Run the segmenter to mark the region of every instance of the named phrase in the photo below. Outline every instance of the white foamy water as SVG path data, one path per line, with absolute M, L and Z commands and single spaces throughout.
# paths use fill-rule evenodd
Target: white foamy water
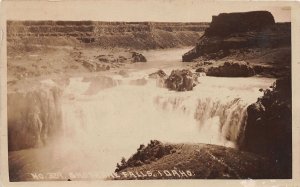
M 85 94 L 85 90 L 96 83 L 83 81 L 79 78 L 73 78 L 64 93 L 63 110 L 64 137 L 59 145 L 61 154 L 73 152 L 74 158 L 78 158 L 78 154 L 84 154 L 84 160 L 75 159 L 77 164 L 85 170 L 96 170 L 105 176 L 114 171 L 116 164 L 123 156 L 127 158 L 132 155 L 141 144 L 145 144 L 154 139 L 165 142 L 180 143 L 186 142 L 214 144 L 235 147 L 242 133 L 246 112 L 246 107 L 250 104 L 256 102 L 257 98 L 262 95 L 258 88 L 266 88 L 273 83 L 273 79 L 251 78 L 227 78 L 199 77 L 200 84 L 195 87 L 193 91 L 183 92 L 177 92 L 158 87 L 155 80 L 147 78 L 147 73 L 139 72 L 134 72 L 127 78 L 122 78 L 118 76 L 113 76 L 118 84 L 112 87 L 100 90 L 91 94 Z M 145 78 L 146 85 L 132 85 L 131 80 Z
M 168 51 L 144 53 L 148 60 L 146 64 L 141 63 L 128 70 L 129 76 L 125 78 L 117 74 L 105 75 L 106 79 L 102 77 L 85 79 L 81 77 L 71 78 L 70 83 L 64 91 L 62 107 L 63 115 L 63 137 L 54 144 L 55 156 L 62 160 L 68 160 L 68 164 L 63 164 L 58 170 L 66 172 L 70 170 L 96 172 L 103 178 L 113 172 L 122 157 L 129 158 L 141 144 L 146 144 L 154 139 L 165 142 L 178 143 L 205 143 L 221 145 L 231 147 L 236 147 L 239 141 L 242 141 L 244 124 L 246 117 L 246 109 L 248 105 L 255 102 L 262 94 L 258 89 L 269 87 L 275 80 L 257 77 L 241 78 L 199 77 L 199 83 L 192 91 L 182 92 L 169 91 L 168 89 L 157 86 L 156 80 L 148 78 L 148 74 L 163 69 L 168 75 L 174 68 L 180 68 L 184 66 L 180 61 L 182 49 L 178 52 L 171 51 L 167 56 Z

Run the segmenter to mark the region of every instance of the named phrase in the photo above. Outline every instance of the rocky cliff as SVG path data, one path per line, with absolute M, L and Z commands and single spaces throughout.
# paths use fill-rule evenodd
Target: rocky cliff
M 245 139 L 241 148 L 246 151 L 254 152 L 258 154 L 264 155 L 273 160 L 275 164 L 279 167 L 283 178 L 292 178 L 292 108 L 291 77 L 289 76 L 277 80 L 271 88 L 264 90 L 264 94 L 262 98 L 258 98 L 257 102 L 251 105 L 247 109 L 248 117 L 245 130 Z
M 254 11 L 256 12 L 234 13 L 222 13 L 217 16 L 213 16 L 212 18 L 212 22 L 209 28 L 206 30 L 205 35 L 210 37 L 215 36 L 226 36 L 235 33 L 245 32 L 252 31 L 260 31 L 264 28 L 275 24 L 275 21 L 272 14 L 270 12 L 264 11 Z
M 170 47 L 194 45 L 198 38 L 203 34 L 204 30 L 208 27 L 208 23 L 181 23 L 147 22 L 110 22 L 88 21 L 7 21 L 7 40 L 9 44 L 13 45 L 21 42 L 33 44 L 41 44 L 56 45 L 75 44 L 79 45 L 80 43 L 105 47 L 121 47 L 143 49 L 165 48 Z
M 231 56 L 236 56 L 241 51 L 246 50 L 248 55 L 254 49 L 275 49 L 283 47 L 290 47 L 291 43 L 291 38 L 290 23 L 275 23 L 274 19 L 271 13 L 266 11 L 253 11 L 255 12 L 235 13 L 223 13 L 213 17 L 210 27 L 206 29 L 204 34 L 197 43 L 196 47 L 182 56 L 182 60 L 185 62 L 189 62 L 201 57 L 212 59 L 220 59 Z M 253 54 L 251 58 L 256 57 Z

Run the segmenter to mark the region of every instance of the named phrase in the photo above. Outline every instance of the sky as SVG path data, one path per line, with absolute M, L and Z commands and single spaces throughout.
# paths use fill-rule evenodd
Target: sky
M 148 21 L 171 22 L 210 22 L 213 15 L 226 12 L 242 12 L 258 10 L 269 10 L 273 15 L 276 22 L 287 22 L 291 20 L 291 11 L 289 7 L 280 5 L 273 2 L 264 3 L 256 2 L 251 3 L 247 2 L 242 2 L 238 3 L 234 2 L 218 2 L 194 0 L 90 0 L 86 1 L 82 0 L 75 0 L 71 1 L 67 0 L 56 0 L 40 1 L 26 0 L 20 1 L 12 0 L 6 2 L 7 10 L 6 14 L 7 19 L 16 20 L 84 20 L 107 21 Z

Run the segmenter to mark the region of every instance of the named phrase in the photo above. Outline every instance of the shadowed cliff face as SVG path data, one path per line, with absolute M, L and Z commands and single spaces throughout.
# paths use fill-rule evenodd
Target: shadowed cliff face
M 247 124 L 245 130 L 245 138 L 242 147 L 243 150 L 254 152 L 268 157 L 274 160 L 281 169 L 281 176 L 291 178 L 292 174 L 292 121 L 291 80 L 291 76 L 276 80 L 272 88 L 264 90 L 264 96 L 259 98 L 257 102 L 251 105 L 247 109 L 248 115 Z
M 205 36 L 210 36 L 208 37 L 217 36 L 224 36 L 229 35 L 235 33 L 245 32 L 252 31 L 261 31 L 262 29 L 275 24 L 275 21 L 272 14 L 270 12 L 264 11 L 253 11 L 255 12 L 237 13 L 223 13 L 212 17 L 212 22 L 210 26 L 205 32 Z
M 240 51 L 247 50 L 249 55 L 252 48 L 253 49 L 260 49 L 288 47 L 291 45 L 291 38 L 290 23 L 275 23 L 272 14 L 266 11 L 260 11 L 256 12 L 237 13 L 221 14 L 214 16 L 210 27 L 206 29 L 205 34 L 201 37 L 196 46 L 196 47 L 182 56 L 182 60 L 185 62 L 190 62 L 200 57 L 204 57 L 212 59 L 221 59 L 228 56 L 235 56 Z M 252 58 L 256 57 L 252 54 Z M 245 56 L 243 60 L 247 58 Z

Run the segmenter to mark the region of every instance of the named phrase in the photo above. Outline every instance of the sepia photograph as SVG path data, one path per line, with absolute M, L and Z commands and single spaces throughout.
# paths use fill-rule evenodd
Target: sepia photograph
M 21 6 L 15 8 L 17 17 L 7 16 L 5 23 L 6 59 L 5 89 L 6 101 L 7 145 L 0 148 L 7 151 L 8 180 L 11 182 L 58 181 L 173 180 L 217 179 L 293 179 L 293 130 L 292 109 L 294 105 L 292 98 L 292 19 L 291 6 L 201 6 L 201 1 L 190 1 L 186 4 L 179 1 L 138 1 L 134 0 L 112 1 L 104 1 L 94 3 L 100 6 L 86 8 L 83 1 L 74 1 L 74 8 L 82 2 L 85 11 L 82 15 L 71 11 L 62 16 L 56 16 L 55 9 L 62 14 L 63 7 L 57 2 L 52 2 L 48 9 L 54 16 L 34 16 L 36 10 L 17 14 Z M 111 13 L 107 15 L 105 9 L 109 9 Z

